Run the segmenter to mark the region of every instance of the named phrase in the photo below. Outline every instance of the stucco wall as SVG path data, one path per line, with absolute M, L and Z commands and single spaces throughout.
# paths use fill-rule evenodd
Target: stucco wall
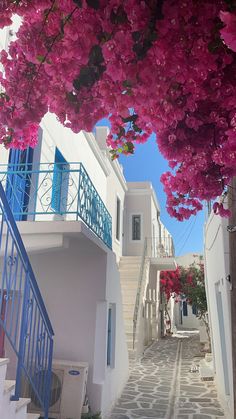
M 128 353 L 125 333 L 123 319 L 122 300 L 120 284 L 120 278 L 114 253 L 110 252 L 109 251 L 107 259 L 107 271 L 106 294 L 106 302 L 115 306 L 115 312 L 116 320 L 114 342 L 115 343 L 114 350 L 114 360 L 113 367 L 105 367 L 106 372 L 102 396 L 102 411 L 107 413 L 109 411 L 116 400 L 120 395 L 125 384 L 128 378 L 129 373 L 128 364 L 129 364 L 128 357 Z
M 31 260 L 55 333 L 55 343 L 54 358 L 77 361 L 87 361 L 89 365 L 88 390 L 89 403 L 94 412 L 108 409 L 113 402 L 116 392 L 120 392 L 127 378 L 127 351 L 124 337 L 123 320 L 121 310 L 121 297 L 118 291 L 119 285 L 114 253 L 107 254 L 87 240 L 73 240 L 69 240 L 69 246 L 57 251 L 31 255 Z M 116 341 L 115 366 L 124 365 L 120 371 L 116 368 L 109 370 L 106 364 L 107 314 L 109 302 L 116 304 Z M 120 344 L 122 351 L 117 350 Z M 106 391 L 110 387 L 110 392 Z
M 117 160 L 112 161 L 107 147 L 106 140 L 109 131 L 108 127 L 99 126 L 95 130 L 95 135 L 96 141 L 101 151 L 109 171 L 109 175 L 107 177 L 107 193 L 106 206 L 112 217 L 113 223 L 112 234 L 113 250 L 116 254 L 118 262 L 122 254 L 124 228 L 123 230 L 124 208 L 125 193 L 127 190 L 127 186 L 126 181 L 124 177 L 122 167 Z M 116 234 L 117 210 L 117 197 L 120 201 L 120 221 L 119 236 L 119 240 L 117 239 Z
M 66 128 L 59 124 L 54 115 L 48 113 L 43 119 L 41 125 L 43 132 L 41 158 L 41 162 L 54 162 L 55 154 L 55 147 L 59 147 L 59 148 L 65 159 L 69 162 L 82 162 L 100 196 L 105 204 L 106 200 L 106 175 L 97 158 L 94 158 L 94 153 L 88 143 L 94 143 L 99 153 L 101 153 L 92 135 L 90 138 L 85 136 L 83 131 L 77 134 L 73 133 L 70 129 Z
M 136 256 L 142 254 L 143 246 L 145 237 L 149 239 L 148 245 L 151 247 L 151 237 L 159 237 L 159 225 L 157 221 L 157 212 L 159 212 L 158 202 L 153 198 L 154 193 L 152 186 L 149 182 L 128 182 L 128 191 L 125 198 L 125 209 L 124 232 L 124 255 Z M 141 241 L 136 241 L 132 240 L 132 215 L 138 215 L 141 214 Z
M 231 318 L 230 285 L 226 278 L 229 273 L 229 248 L 227 227 L 228 223 L 227 219 L 211 214 L 205 228 L 205 262 L 208 305 L 210 316 L 214 361 L 216 375 L 215 380 L 221 401 L 226 409 L 228 419 L 233 417 L 233 396 L 232 391 L 233 387 L 232 368 L 231 330 Z

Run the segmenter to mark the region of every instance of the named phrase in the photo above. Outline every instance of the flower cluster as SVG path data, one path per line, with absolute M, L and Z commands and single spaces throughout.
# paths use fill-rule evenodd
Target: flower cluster
M 167 302 L 171 296 L 175 298 L 175 302 L 181 301 L 184 297 L 189 304 L 195 305 L 199 313 L 203 313 L 207 311 L 207 305 L 205 289 L 204 276 L 204 268 L 202 264 L 196 266 L 193 264 L 188 267 L 184 267 L 180 266 L 174 271 L 161 271 L 160 276 L 161 291 L 166 295 Z
M 134 152 L 135 144 L 146 142 L 152 132 L 156 133 L 159 149 L 169 163 L 172 170 L 161 176 L 167 196 L 167 208 L 170 214 L 181 220 L 188 218 L 202 208 L 201 200 L 217 198 L 236 172 L 236 95 L 235 16 L 229 6 L 230 0 L 153 0 L 14 0 L 2 0 L 0 7 L 1 20 L 0 27 L 8 26 L 14 13 L 22 17 L 22 23 L 17 34 L 17 39 L 11 43 L 8 52 L 2 51 L 0 58 L 4 71 L 0 76 L 2 91 L 0 98 L 0 141 L 8 147 L 23 148 L 37 143 L 37 127 L 47 111 L 55 113 L 62 124 L 77 133 L 82 129 L 90 131 L 99 119 L 106 117 L 110 119 L 111 131 L 107 141 L 112 150 L 113 159 L 121 153 L 129 154 Z

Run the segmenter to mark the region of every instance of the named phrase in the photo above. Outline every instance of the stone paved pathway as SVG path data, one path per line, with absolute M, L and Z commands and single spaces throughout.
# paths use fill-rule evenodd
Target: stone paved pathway
M 157 419 L 161 418 L 170 419 L 217 419 L 224 418 L 224 414 L 218 401 L 214 383 L 209 381 L 205 382 L 201 381 L 198 372 L 190 372 L 191 368 L 197 364 L 199 360 L 199 335 L 188 332 L 178 332 L 176 336 L 166 338 L 154 343 L 145 353 L 144 357 L 135 365 L 131 371 L 130 377 L 121 397 L 110 415 L 109 419 Z

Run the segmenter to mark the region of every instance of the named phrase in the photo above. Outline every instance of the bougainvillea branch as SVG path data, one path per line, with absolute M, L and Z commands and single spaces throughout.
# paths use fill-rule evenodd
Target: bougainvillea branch
M 44 115 L 49 111 L 55 114 L 62 124 L 77 133 L 82 129 L 90 131 L 99 119 L 106 117 L 111 121 L 111 131 L 107 139 L 113 158 L 134 152 L 135 144 L 146 142 L 152 132 L 156 133 L 159 150 L 169 162 L 170 170 L 161 177 L 167 197 L 167 208 L 170 214 L 180 220 L 188 218 L 202 208 L 201 200 L 214 199 L 222 193 L 236 172 L 236 37 L 234 0 L 145 0 L 1 0 L 0 5 L 0 27 L 10 25 L 13 14 L 17 14 L 23 19 L 17 34 L 17 39 L 10 44 L 8 52 L 2 50 L 0 58 L 4 71 L 0 76 L 1 91 L 0 98 L 0 142 L 7 147 L 25 148 L 36 144 L 38 127 Z M 221 215 L 228 215 L 222 205 L 216 209 Z
M 201 263 L 199 266 L 191 265 L 188 267 L 184 267 L 180 266 L 174 271 L 161 271 L 160 276 L 160 281 L 161 291 L 165 293 L 167 301 L 169 300 L 172 295 L 177 301 L 182 298 L 186 299 L 188 303 L 195 306 L 197 310 L 199 318 L 207 312 L 207 302 L 205 289 L 204 272 L 204 267 Z

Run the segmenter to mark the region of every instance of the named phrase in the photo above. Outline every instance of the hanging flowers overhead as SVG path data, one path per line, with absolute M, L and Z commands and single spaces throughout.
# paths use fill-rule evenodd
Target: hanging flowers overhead
M 201 200 L 218 197 L 236 173 L 236 92 L 235 25 L 236 17 L 232 0 L 153 0 L 149 1 L 127 0 L 1 0 L 0 5 L 0 27 L 8 26 L 14 13 L 21 16 L 22 22 L 17 34 L 17 39 L 11 43 L 8 52 L 2 50 L 0 59 L 5 72 L 0 75 L 2 90 L 0 97 L 0 141 L 7 147 L 24 148 L 37 143 L 37 129 L 43 116 L 49 111 L 55 113 L 62 124 L 77 133 L 82 129 L 90 131 L 99 119 L 108 117 L 111 124 L 111 131 L 107 141 L 112 150 L 113 159 L 122 154 L 133 154 L 136 144 L 146 142 L 152 132 L 156 133 L 160 151 L 169 162 L 171 170 L 161 177 L 167 197 L 167 208 L 170 214 L 180 220 L 188 218 L 202 208 Z

